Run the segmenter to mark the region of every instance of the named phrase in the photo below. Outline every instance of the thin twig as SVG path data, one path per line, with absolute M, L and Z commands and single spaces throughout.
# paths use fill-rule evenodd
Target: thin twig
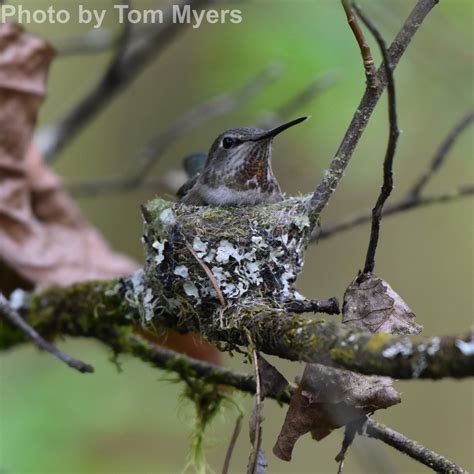
M 256 389 L 255 396 L 255 403 L 250 423 L 250 438 L 252 445 L 252 451 L 250 455 L 249 462 L 247 470 L 247 474 L 255 474 L 258 472 L 257 467 L 259 462 L 262 437 L 261 422 L 262 424 L 262 403 L 263 401 L 261 387 L 261 382 L 258 357 L 258 353 L 256 349 L 252 349 L 252 356 L 255 372 Z
M 459 121 L 439 146 L 430 163 L 428 170 L 419 177 L 407 195 L 411 198 L 417 198 L 425 187 L 429 181 L 445 162 L 449 152 L 458 138 L 474 120 L 474 110 L 471 110 Z
M 367 87 L 359 105 L 336 153 L 322 180 L 317 186 L 309 203 L 309 211 L 312 216 L 318 216 L 325 207 L 343 176 L 345 168 L 348 164 L 384 89 L 386 84 L 384 69 L 380 68 L 377 73 L 379 84 L 377 88 Z M 416 32 L 432 8 L 437 4 L 439 0 L 419 0 L 393 42 L 389 50 L 392 66 L 395 68 Z
M 38 139 L 44 156 L 50 160 L 62 150 L 93 117 L 103 109 L 117 94 L 131 83 L 151 60 L 159 55 L 177 35 L 186 28 L 186 24 L 173 21 L 173 8 L 181 7 L 191 4 L 192 9 L 202 9 L 213 3 L 217 3 L 222 0 L 181 0 L 164 12 L 163 24 L 159 24 L 145 37 L 136 38 L 126 49 L 116 56 L 112 64 L 88 93 L 57 123 L 48 127 L 40 133 Z
M 223 467 L 222 474 L 228 474 L 231 460 L 234 449 L 242 427 L 243 414 L 242 413 L 238 415 L 229 445 L 227 450 Z
M 423 207 L 439 204 L 449 203 L 464 197 L 469 197 L 474 195 L 474 184 L 461 185 L 458 189 L 452 191 L 425 197 L 418 197 L 411 199 L 403 198 L 395 203 L 386 206 L 383 211 L 383 218 L 407 211 Z M 358 226 L 371 221 L 372 215 L 371 209 L 356 214 L 348 216 L 333 224 L 326 227 L 322 227 L 319 231 L 315 232 L 312 237 L 312 242 L 318 241 L 329 238 L 337 234 L 354 228 Z
M 203 269 L 211 283 L 217 294 L 219 300 L 223 308 L 227 307 L 227 303 L 224 296 L 214 275 L 207 265 L 200 259 L 189 242 L 183 237 L 186 247 L 201 267 Z
M 271 82 L 279 76 L 281 69 L 274 63 L 266 68 L 236 91 L 213 98 L 201 104 L 190 110 L 173 123 L 146 146 L 132 162 L 139 163 L 138 170 L 130 177 L 72 183 L 68 184 L 68 188 L 75 196 L 91 197 L 99 193 L 111 193 L 121 191 L 129 191 L 144 183 L 151 169 L 158 161 L 169 147 L 190 131 L 211 119 L 226 113 L 253 97 Z
M 368 88 L 377 88 L 377 73 L 374 62 L 369 45 L 368 44 L 353 12 L 350 4 L 350 0 L 341 0 L 344 10 L 346 14 L 348 23 L 360 48 Z
M 18 312 L 11 308 L 6 298 L 0 293 L 0 315 L 2 316 L 19 329 L 38 345 L 42 349 L 48 352 L 72 368 L 82 373 L 90 373 L 94 372 L 94 368 L 92 366 L 74 358 L 64 353 L 47 341 L 24 320 Z
M 443 456 L 436 453 L 386 426 L 376 422 L 368 417 L 365 427 L 364 433 L 366 436 L 380 440 L 432 469 L 437 472 L 450 473 L 466 473 L 468 472 Z
M 327 300 L 301 300 L 303 301 L 296 300 L 285 303 L 285 308 L 290 312 L 297 313 L 297 314 L 309 312 L 318 313 L 324 313 L 329 315 L 333 315 L 340 314 L 339 300 L 334 297 Z
M 396 94 L 393 73 L 393 68 L 389 54 L 387 50 L 385 41 L 381 34 L 376 27 L 357 5 L 353 7 L 364 24 L 369 30 L 376 40 L 381 52 L 387 85 L 389 121 L 389 135 L 387 147 L 383 165 L 383 182 L 380 193 L 372 213 L 372 223 L 369 243 L 363 273 L 365 274 L 373 272 L 375 265 L 375 256 L 379 238 L 380 226 L 384 204 L 389 197 L 393 189 L 393 163 L 397 145 L 399 134 L 396 104 Z

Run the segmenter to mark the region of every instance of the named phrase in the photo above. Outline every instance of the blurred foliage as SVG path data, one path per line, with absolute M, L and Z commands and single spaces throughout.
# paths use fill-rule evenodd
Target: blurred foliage
M 181 157 L 190 152 L 207 149 L 215 136 L 226 127 L 256 123 L 262 112 L 269 111 L 318 76 L 334 70 L 340 78 L 335 86 L 301 109 L 301 114 L 313 114 L 311 121 L 281 137 L 274 148 L 274 166 L 285 190 L 292 193 L 312 190 L 337 147 L 363 91 L 364 78 L 359 54 L 337 0 L 250 0 L 235 6 L 243 11 L 244 22 L 239 25 L 210 25 L 188 30 L 64 150 L 54 168 L 67 180 L 129 175 L 132 171 L 137 150 L 180 114 L 209 97 L 236 88 L 268 64 L 278 60 L 286 67 L 280 80 L 243 107 L 196 130 L 169 150 L 156 166 L 155 177 L 180 165 Z M 183 388 L 160 380 L 164 374 L 125 358 L 120 374 L 108 360 L 110 354 L 92 341 L 67 341 L 67 351 L 96 366 L 96 374 L 80 376 L 29 346 L 1 356 L 0 467 L 6 473 L 180 473 L 185 464 L 191 426 L 191 407 L 178 409 L 178 398 Z M 411 306 L 427 334 L 450 333 L 465 330 L 471 323 L 473 277 L 472 247 L 473 229 L 472 200 L 419 210 L 383 221 L 377 270 Z M 425 166 L 440 140 L 472 104 L 472 36 L 473 5 L 471 0 L 440 1 L 415 38 L 396 72 L 400 122 L 403 131 L 396 160 L 396 195 L 401 195 Z M 403 403 L 376 418 L 470 469 L 474 468 L 472 453 L 473 435 L 472 382 L 399 382 Z M 387 131 L 385 104 L 382 100 L 322 221 L 329 222 L 358 209 L 370 207 L 378 192 Z M 341 295 L 362 264 L 368 239 L 368 227 L 360 227 L 311 248 L 300 285 L 305 295 L 320 298 Z M 80 205 L 87 216 L 119 250 L 141 259 L 139 204 L 153 196 L 149 189 L 80 200 Z M 89 89 L 106 65 L 111 53 L 58 58 L 52 69 L 48 99 L 41 114 L 40 127 L 57 119 Z M 270 472 L 336 472 L 334 460 L 342 438 L 336 434 L 318 444 L 307 438 L 297 446 L 291 466 L 270 456 L 272 446 L 284 417 L 284 411 L 272 402 L 265 403 L 264 446 L 269 454 Z M 373 453 L 385 453 L 384 464 L 392 463 L 398 473 L 429 472 L 404 456 L 376 442 L 358 440 L 346 463 L 347 472 L 377 472 Z M 473 135 L 471 130 L 458 142 L 446 166 L 432 182 L 428 191 L 443 191 L 473 179 Z M 363 0 L 362 5 L 390 41 L 416 1 L 412 0 Z M 210 463 L 216 472 L 220 471 L 236 414 L 231 411 L 211 428 L 208 441 Z M 28 25 L 29 29 L 55 41 L 87 31 L 86 25 Z M 249 448 L 247 433 L 242 430 L 230 472 L 244 472 Z M 73 0 L 22 0 L 24 8 L 76 8 Z M 302 368 L 296 364 L 274 361 L 291 380 Z M 112 8 L 109 0 L 83 0 L 87 8 Z M 134 8 L 163 7 L 166 2 L 133 0 Z M 242 370 L 252 370 L 236 357 L 227 363 Z M 118 29 L 112 12 L 107 16 L 107 28 Z

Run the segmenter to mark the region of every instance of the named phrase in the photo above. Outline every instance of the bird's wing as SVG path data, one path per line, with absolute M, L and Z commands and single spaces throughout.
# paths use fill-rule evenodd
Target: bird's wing
M 196 183 L 198 179 L 199 175 L 200 174 L 198 174 L 184 183 L 178 190 L 176 194 L 179 199 L 182 199 L 191 189 Z

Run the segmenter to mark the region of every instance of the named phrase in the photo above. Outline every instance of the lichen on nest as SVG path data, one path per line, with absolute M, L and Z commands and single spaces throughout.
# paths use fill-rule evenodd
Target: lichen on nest
M 316 222 L 311 219 L 307 211 L 308 198 L 291 198 L 279 203 L 247 207 L 190 207 L 158 199 L 149 202 L 144 209 L 145 224 L 144 241 L 147 258 L 145 268 L 132 279 L 135 303 L 139 308 L 145 322 L 151 323 L 162 315 L 166 318 L 173 318 L 172 325 L 199 329 L 202 318 L 214 317 L 217 310 L 222 318 L 223 308 L 237 307 L 240 300 L 252 298 L 275 302 L 281 304 L 288 300 L 302 298 L 295 289 L 294 283 L 303 266 L 305 250 Z

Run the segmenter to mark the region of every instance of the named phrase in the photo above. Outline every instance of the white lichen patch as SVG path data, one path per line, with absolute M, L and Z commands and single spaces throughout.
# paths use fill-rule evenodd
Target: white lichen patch
M 165 258 L 164 255 L 164 250 L 166 242 L 166 240 L 162 241 L 156 240 L 152 243 L 153 250 L 154 248 L 157 254 L 154 259 L 156 264 L 159 265 L 163 262 Z
M 217 262 L 221 263 L 225 263 L 229 262 L 229 259 L 232 258 L 238 262 L 241 262 L 242 257 L 239 251 L 232 243 L 227 240 L 221 240 L 217 249 L 215 258 Z
M 129 281 L 131 284 L 131 288 L 125 293 L 125 297 L 130 306 L 137 309 L 145 325 L 153 319 L 158 301 L 154 294 L 153 290 L 145 285 L 144 280 L 144 273 L 143 269 L 139 269 L 130 277 Z
M 159 218 L 162 224 L 166 226 L 174 226 L 176 223 L 176 217 L 174 212 L 172 208 L 168 208 L 164 210 L 160 214 Z
M 195 298 L 199 303 L 201 299 L 199 291 L 197 287 L 194 283 L 190 281 L 187 281 L 183 283 L 183 288 L 185 293 L 189 296 Z
M 178 265 L 174 270 L 174 274 L 182 278 L 186 278 L 185 279 L 189 277 L 189 269 L 184 265 Z
M 383 356 L 389 359 L 399 356 L 405 357 L 413 355 L 413 347 L 412 343 L 409 339 L 405 339 L 405 340 L 397 342 L 391 345 L 382 352 Z
M 438 337 L 433 337 L 432 339 L 427 345 L 426 349 L 426 353 L 430 356 L 432 356 L 436 354 L 440 348 L 440 338 Z
M 200 259 L 207 255 L 208 250 L 208 246 L 207 243 L 203 242 L 200 238 L 199 236 L 196 236 L 193 241 L 193 248 Z
M 474 340 L 469 341 L 457 340 L 456 340 L 455 344 L 456 346 L 463 355 L 468 356 L 474 355 Z
M 299 230 L 303 230 L 305 228 L 309 228 L 311 224 L 308 215 L 304 214 L 305 215 L 298 216 L 294 221 L 295 225 L 297 226 Z

